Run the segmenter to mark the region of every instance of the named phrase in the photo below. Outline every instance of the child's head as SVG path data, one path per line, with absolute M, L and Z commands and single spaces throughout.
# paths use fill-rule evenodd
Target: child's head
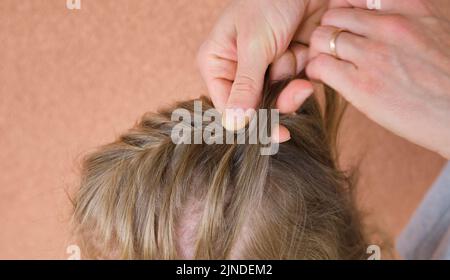
M 361 258 L 365 252 L 365 246 L 350 194 L 350 181 L 336 166 L 334 149 L 339 113 L 338 105 L 334 93 L 327 91 L 323 111 L 314 97 L 310 98 L 295 115 L 282 115 L 279 122 L 290 130 L 291 140 L 280 145 L 278 153 L 272 156 L 260 155 L 260 144 L 174 144 L 171 137 L 172 128 L 178 123 L 170 120 L 172 111 L 177 108 L 184 108 L 193 113 L 193 100 L 177 104 L 174 108 L 155 114 L 146 114 L 136 126 L 113 143 L 102 147 L 84 160 L 81 186 L 75 198 L 74 220 L 85 257 L 100 258 L 157 259 L 191 258 L 210 259 L 236 258 L 241 259 L 338 259 Z M 262 107 L 269 108 L 278 94 L 288 81 L 266 86 Z M 212 109 L 211 102 L 203 97 L 203 110 Z

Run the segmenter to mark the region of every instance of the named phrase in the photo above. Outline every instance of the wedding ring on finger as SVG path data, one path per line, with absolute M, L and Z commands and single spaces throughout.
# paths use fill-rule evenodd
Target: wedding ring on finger
M 340 59 L 337 52 L 337 40 L 340 34 L 346 30 L 342 29 L 337 29 L 337 30 L 333 32 L 329 43 L 330 53 L 336 58 Z

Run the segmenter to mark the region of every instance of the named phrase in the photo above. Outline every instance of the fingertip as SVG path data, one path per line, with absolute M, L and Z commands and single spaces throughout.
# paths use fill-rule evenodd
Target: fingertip
M 244 110 L 253 109 L 257 108 L 261 101 L 261 99 L 264 81 L 264 74 L 254 76 L 241 74 L 237 76 L 232 85 L 231 89 L 226 105 L 225 109 L 240 109 Z
M 286 127 L 281 125 L 276 125 L 272 130 L 272 142 L 275 143 L 283 143 L 288 141 L 292 138 L 291 137 L 289 130 Z
M 239 131 L 245 128 L 250 121 L 252 120 L 255 115 L 255 111 L 250 109 L 246 110 L 241 109 L 239 108 L 231 109 L 229 108 L 224 110 L 222 114 L 222 125 L 226 130 L 234 132 Z
M 286 78 L 295 76 L 302 72 L 305 67 L 308 60 L 309 50 L 306 46 L 298 44 L 294 44 L 280 57 L 272 63 L 270 71 L 270 77 L 271 81 L 277 81 L 282 80 Z
M 306 74 L 311 80 L 318 81 L 322 82 L 332 87 L 336 90 L 342 92 L 345 88 L 349 88 L 352 84 L 353 79 L 354 80 L 357 73 L 357 67 L 353 64 L 349 62 L 338 59 L 337 58 L 327 54 L 319 54 L 316 58 L 312 59 L 306 68 Z
M 276 106 L 280 111 L 280 113 L 285 114 L 295 113 L 304 102 L 314 91 L 314 87 L 310 81 L 297 79 L 290 82 L 287 87 L 283 90 L 277 100 Z
M 208 80 L 207 79 L 206 84 L 210 98 L 214 106 L 219 112 L 223 112 L 225 109 L 229 95 L 231 90 L 232 84 L 230 81 L 223 79 L 217 78 L 213 78 L 215 79 Z
M 306 67 L 306 74 L 310 79 L 315 80 L 321 80 L 321 68 L 323 68 L 324 64 L 325 63 L 327 59 L 327 55 L 321 54 L 319 54 L 319 55 L 311 59 L 309 63 Z
M 270 80 L 273 81 L 277 81 L 288 78 L 289 77 L 295 76 L 296 70 L 296 63 L 295 58 L 292 52 L 288 50 L 282 56 L 272 63 L 271 67 L 270 68 Z

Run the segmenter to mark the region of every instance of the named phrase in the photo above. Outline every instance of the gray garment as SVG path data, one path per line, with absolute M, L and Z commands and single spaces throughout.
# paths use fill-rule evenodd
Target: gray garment
M 397 241 L 397 249 L 403 259 L 415 259 L 424 260 L 435 259 L 440 260 L 445 259 L 450 260 L 450 161 L 444 169 L 441 174 L 432 187 L 428 192 L 418 208 L 415 212 L 410 222 Z

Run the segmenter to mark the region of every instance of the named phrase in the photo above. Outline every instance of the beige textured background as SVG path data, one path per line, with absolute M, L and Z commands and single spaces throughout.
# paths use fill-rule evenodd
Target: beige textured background
M 66 0 L 0 0 L 0 258 L 41 259 L 67 257 L 66 248 L 71 242 L 68 224 L 70 206 L 65 190 L 76 186 L 79 158 L 96 146 L 114 139 L 119 133 L 128 128 L 145 112 L 176 100 L 197 96 L 206 92 L 194 63 L 197 48 L 228 1 L 218 0 L 82 0 L 82 10 L 69 10 L 65 8 Z M 382 229 L 392 239 L 399 233 L 429 185 L 438 173 L 444 162 L 442 158 L 406 142 L 390 134 L 351 109 L 347 115 L 343 131 L 342 145 L 343 163 L 348 166 L 360 163 L 360 181 L 358 187 L 360 203 L 367 214 L 367 221 Z

